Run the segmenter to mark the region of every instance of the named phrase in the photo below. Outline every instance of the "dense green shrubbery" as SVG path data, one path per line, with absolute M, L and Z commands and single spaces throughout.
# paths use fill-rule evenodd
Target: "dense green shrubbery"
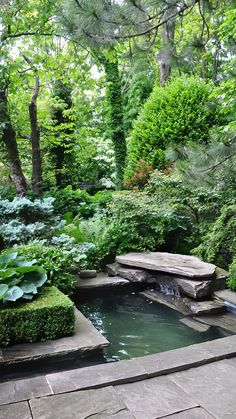
M 63 252 L 61 249 L 54 247 L 43 246 L 39 244 L 30 244 L 22 246 L 16 248 L 17 253 L 24 256 L 26 258 L 31 258 L 36 259 L 38 264 L 44 268 L 47 272 L 48 276 L 48 285 L 53 285 L 57 287 L 66 294 L 72 294 L 73 286 L 75 279 L 73 274 L 74 270 L 73 261 L 72 256 L 68 253 Z
M 22 299 L 25 300 L 31 300 L 36 295 L 47 280 L 47 274 L 44 269 L 36 264 L 36 260 L 27 261 L 22 257 L 18 256 L 17 252 L 3 252 L 0 256 L 0 301 L 7 302 L 14 302 Z
M 106 219 L 95 221 L 96 228 L 101 227 L 101 233 L 94 236 L 95 245 L 95 249 L 91 249 L 90 256 L 91 260 L 90 263 L 103 264 L 114 259 L 115 255 L 130 251 L 141 251 L 161 249 L 163 245 L 169 242 L 169 246 L 174 248 L 177 241 L 181 239 L 186 232 L 189 222 L 189 217 L 179 215 L 175 212 L 175 208 L 170 209 L 159 206 L 154 195 L 154 197 L 144 192 L 129 192 L 117 193 L 113 195 L 113 200 L 109 208 Z
M 236 255 L 235 255 L 231 264 L 229 267 L 229 277 L 227 283 L 229 287 L 230 288 L 234 291 L 236 291 Z
M 211 86 L 200 79 L 188 77 L 175 79 L 168 84 L 163 88 L 156 85 L 150 97 L 145 104 L 135 124 L 131 136 L 128 148 L 128 167 L 126 173 L 127 177 L 130 177 L 136 168 L 137 162 L 140 158 L 149 163 L 155 168 L 161 168 L 165 166 L 166 162 L 164 151 L 170 144 L 183 144 L 191 142 L 204 142 L 209 140 L 209 129 L 217 122 L 218 114 L 214 106 L 210 106 L 209 101 Z
M 196 255 L 202 257 L 202 259 L 211 262 L 213 262 L 219 266 L 225 268 L 231 263 L 236 253 L 236 205 L 232 205 L 223 207 L 220 216 L 216 220 L 209 231 L 206 236 L 202 238 L 202 243 L 192 252 Z
M 51 196 L 55 199 L 54 203 L 54 207 L 55 213 L 61 216 L 67 213 L 71 213 L 73 217 L 81 213 L 81 216 L 86 218 L 92 216 L 94 212 L 94 209 L 92 203 L 92 197 L 85 191 L 80 189 L 74 190 L 69 185 L 67 188 L 61 189 L 50 190 L 45 196 Z
M 35 342 L 55 339 L 73 333 L 75 320 L 74 313 L 74 306 L 71 300 L 54 287 L 49 288 L 45 287 L 41 295 L 36 300 L 20 305 L 12 307 L 4 306 L 0 308 L 0 345 L 6 346 L 12 344 L 24 342 Z

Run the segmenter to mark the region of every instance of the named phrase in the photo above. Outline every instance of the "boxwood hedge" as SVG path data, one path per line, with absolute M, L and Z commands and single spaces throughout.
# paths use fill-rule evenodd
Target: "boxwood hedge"
M 40 296 L 33 301 L 22 304 L 11 306 L 10 304 L 1 306 L 0 309 L 0 345 L 5 346 L 18 343 L 35 342 L 55 339 L 64 336 L 69 335 L 73 333 L 75 320 L 74 313 L 74 305 L 71 300 L 55 287 L 46 288 L 45 287 Z

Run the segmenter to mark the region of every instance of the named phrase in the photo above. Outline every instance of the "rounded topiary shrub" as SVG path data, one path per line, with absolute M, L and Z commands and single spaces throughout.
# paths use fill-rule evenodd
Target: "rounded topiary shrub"
M 206 142 L 209 137 L 209 130 L 216 122 L 218 118 L 218 108 L 214 105 L 209 103 L 212 89 L 211 85 L 198 78 L 190 77 L 178 78 L 170 82 L 164 87 L 156 86 L 153 91 L 150 97 L 145 104 L 134 125 L 129 142 L 128 149 L 128 166 L 126 172 L 126 177 L 129 178 L 135 170 L 137 165 L 137 161 L 141 159 L 149 163 L 155 168 L 162 168 L 165 164 L 164 150 L 172 144 L 182 144 L 200 142 Z

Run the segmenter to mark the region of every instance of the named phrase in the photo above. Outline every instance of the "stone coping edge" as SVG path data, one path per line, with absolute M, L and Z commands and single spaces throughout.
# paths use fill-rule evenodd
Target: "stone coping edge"
M 236 356 L 236 335 L 189 346 L 169 351 L 128 360 L 124 360 L 112 363 L 103 364 L 45 375 L 53 394 L 57 394 L 90 389 L 100 388 L 112 385 L 124 384 L 142 380 L 147 378 L 156 377 L 182 371 Z

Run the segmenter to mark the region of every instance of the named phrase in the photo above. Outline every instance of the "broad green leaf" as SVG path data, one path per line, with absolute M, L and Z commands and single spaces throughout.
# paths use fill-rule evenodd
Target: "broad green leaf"
M 0 278 L 8 278 L 12 277 L 15 273 L 15 269 L 9 268 L 8 268 L 4 270 L 0 270 Z
M 41 287 L 47 280 L 47 274 L 44 270 L 44 272 L 36 272 L 32 275 L 30 279 L 32 280 L 36 287 Z
M 26 281 L 21 283 L 20 287 L 25 294 L 32 293 L 32 294 L 36 294 L 37 292 L 37 288 L 34 284 L 33 282 L 28 282 Z
M 27 293 L 23 294 L 23 296 L 21 298 L 28 300 L 32 300 L 33 296 L 33 294 L 25 294 Z
M 38 267 L 34 265 L 35 266 L 30 266 L 30 265 L 28 266 L 20 266 L 15 268 L 16 272 L 23 273 L 25 273 L 34 272 Z
M 8 290 L 8 286 L 5 284 L 0 284 L 0 300 L 3 299 Z
M 12 286 L 14 287 L 10 288 L 6 294 L 3 299 L 5 301 L 15 301 L 22 297 L 24 293 L 23 292 L 20 287 L 16 286 Z
M 16 266 L 19 267 L 30 267 L 36 263 L 36 259 L 34 259 L 30 261 L 21 261 L 16 263 Z
M 15 253 L 3 253 L 0 258 L 0 263 L 4 263 L 7 264 L 12 261 L 16 259 L 17 255 L 17 252 L 13 252 Z

